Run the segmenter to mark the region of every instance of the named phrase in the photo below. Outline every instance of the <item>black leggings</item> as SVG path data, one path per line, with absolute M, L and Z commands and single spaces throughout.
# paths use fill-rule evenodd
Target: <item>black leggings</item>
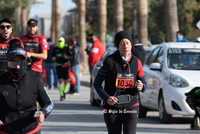
M 108 134 L 121 134 L 122 128 L 122 124 L 123 126 L 123 134 L 136 134 L 136 129 L 138 118 L 139 111 L 139 107 L 134 107 L 133 110 L 135 112 L 130 112 L 132 111 L 125 113 L 114 113 L 116 114 L 108 113 L 104 113 L 104 120 L 106 124 L 108 132 Z

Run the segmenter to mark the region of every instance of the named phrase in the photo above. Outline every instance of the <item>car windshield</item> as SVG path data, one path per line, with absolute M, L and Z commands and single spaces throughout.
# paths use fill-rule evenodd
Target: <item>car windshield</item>
M 167 59 L 168 67 L 173 69 L 186 70 L 200 70 L 200 49 L 187 49 L 183 48 L 185 49 L 179 48 L 171 48 L 169 49 L 168 50 L 168 54 Z

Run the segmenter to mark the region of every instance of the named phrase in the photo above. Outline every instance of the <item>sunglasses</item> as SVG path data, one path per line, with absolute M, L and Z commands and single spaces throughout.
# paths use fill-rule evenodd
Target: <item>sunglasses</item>
M 9 25 L 5 25 L 7 26 L 1 25 L 0 28 L 2 30 L 4 30 L 6 26 L 7 29 L 9 29 L 13 26 Z
M 27 63 L 26 60 L 22 60 L 20 61 L 8 61 L 8 67 L 12 68 L 16 68 L 17 66 L 18 64 L 21 69 L 25 68 L 27 64 L 25 63 Z

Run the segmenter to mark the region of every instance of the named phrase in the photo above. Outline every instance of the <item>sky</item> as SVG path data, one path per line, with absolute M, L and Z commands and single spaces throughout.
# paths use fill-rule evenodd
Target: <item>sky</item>
M 37 14 L 42 13 L 42 14 L 51 13 L 51 0 L 36 0 L 36 1 L 45 3 L 43 4 L 33 4 L 31 7 L 30 11 L 29 18 L 32 17 L 33 17 Z M 73 8 L 77 6 L 76 5 L 72 0 L 61 0 L 61 12 L 64 13 Z

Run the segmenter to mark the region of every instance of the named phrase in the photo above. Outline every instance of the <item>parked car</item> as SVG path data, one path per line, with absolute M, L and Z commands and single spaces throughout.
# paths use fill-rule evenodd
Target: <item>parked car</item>
M 194 115 L 194 110 L 189 102 L 186 101 L 185 93 L 186 93 L 195 88 L 199 88 L 200 86 L 200 43 L 189 42 L 185 43 L 181 42 L 172 42 L 168 43 L 164 43 L 159 45 L 152 50 L 143 66 L 144 76 L 147 83 L 147 89 L 144 93 L 140 93 L 140 108 L 139 117 L 146 117 L 147 111 L 152 110 L 159 110 L 159 118 L 161 123 L 169 123 L 173 115 L 183 115 L 185 116 Z
M 106 51 L 102 57 L 101 57 L 100 61 L 97 62 L 93 67 L 91 79 L 92 83 L 91 81 L 92 84 L 90 88 L 91 88 L 90 91 L 90 101 L 91 105 L 95 106 L 97 105 L 101 105 L 99 104 L 103 101 L 102 100 L 97 93 L 93 86 L 93 83 L 97 74 L 99 70 L 99 69 L 103 63 L 103 62 L 106 58 L 108 56 L 114 53 L 117 49 L 118 48 L 114 47 L 110 46 L 111 47 L 108 47 Z
M 157 45 L 152 45 L 148 47 L 143 47 L 145 51 L 145 62 L 147 58 L 150 53 Z

